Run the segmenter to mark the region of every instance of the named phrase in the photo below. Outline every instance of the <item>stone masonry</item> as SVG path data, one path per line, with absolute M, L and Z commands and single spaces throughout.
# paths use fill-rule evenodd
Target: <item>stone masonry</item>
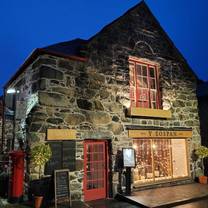
M 71 172 L 72 196 L 73 199 L 83 199 L 83 140 L 87 138 L 96 139 L 107 139 L 111 141 L 112 147 L 112 153 L 113 169 L 116 151 L 124 147 L 132 147 L 132 139 L 128 137 L 127 126 L 176 128 L 180 127 L 193 128 L 193 136 L 189 143 L 189 154 L 200 143 L 199 122 L 197 106 L 196 89 L 196 77 L 188 67 L 185 61 L 160 27 L 155 19 L 150 12 L 146 5 L 142 3 L 128 12 L 123 16 L 109 25 L 89 40 L 85 48 L 87 60 L 86 62 L 81 62 L 59 57 L 48 55 L 40 55 L 11 86 L 15 86 L 19 83 L 18 87 L 21 91 L 20 100 L 26 103 L 30 103 L 30 111 L 25 114 L 25 118 L 22 119 L 23 124 L 26 118 L 27 130 L 22 133 L 32 146 L 40 142 L 45 142 L 46 136 L 46 131 L 48 128 L 73 129 L 77 130 L 76 155 L 76 170 Z M 132 56 L 156 62 L 160 65 L 160 87 L 163 105 L 168 104 L 171 106 L 172 118 L 167 120 L 163 119 L 141 118 L 127 116 L 126 111 L 129 104 L 129 78 L 128 57 Z M 30 176 L 35 177 L 34 169 Z M 193 172 L 192 162 L 190 158 L 191 170 Z

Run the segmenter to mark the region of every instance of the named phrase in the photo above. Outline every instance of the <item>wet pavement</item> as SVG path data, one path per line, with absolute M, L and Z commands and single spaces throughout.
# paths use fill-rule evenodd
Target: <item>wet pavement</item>
M 132 203 L 137 205 L 138 206 L 146 207 L 151 208 L 161 207 L 162 208 L 178 206 L 178 205 L 188 203 L 191 205 L 190 203 L 198 200 L 202 200 L 203 201 L 206 197 L 208 200 L 208 185 L 200 184 L 196 183 L 192 183 L 192 184 L 181 185 L 169 187 L 158 188 L 140 191 L 133 192 L 132 196 L 125 196 L 119 195 L 118 198 L 129 203 Z M 202 203 L 204 207 L 205 202 L 207 203 L 207 201 Z M 204 208 L 208 208 L 208 203 L 206 207 Z M 186 207 L 187 208 L 188 204 Z
M 119 201 L 114 199 L 100 199 L 102 200 L 89 201 L 91 202 L 74 201 L 72 203 L 72 207 L 70 208 L 138 208 L 138 206 L 135 206 L 126 202 Z M 67 208 L 70 206 L 66 205 L 60 205 L 59 203 L 58 208 Z M 50 206 L 50 208 L 54 208 L 54 206 Z
M 123 202 L 113 199 L 105 199 L 101 200 L 98 200 L 84 203 L 82 202 L 75 202 L 72 204 L 72 208 L 143 208 L 143 206 L 133 205 L 129 203 L 125 202 Z M 176 208 L 208 208 L 208 199 L 204 199 L 206 200 L 201 200 L 194 202 L 189 203 L 177 206 L 164 206 L 164 208 L 171 208 L 169 207 Z M 65 207 L 58 207 L 61 208 L 67 208 Z
M 140 191 L 136 191 L 132 193 L 132 196 L 126 196 L 120 195 L 115 199 L 105 199 L 87 202 L 77 201 L 72 201 L 72 208 L 168 208 L 172 207 L 177 208 L 208 208 L 208 185 L 204 185 L 196 183 L 192 183 L 194 184 L 189 184 L 177 186 L 158 188 Z M 0 199 L 0 208 L 4 207 L 7 208 L 18 208 L 33 207 L 33 202 L 23 203 L 22 205 L 18 205 L 8 204 L 6 199 L 4 200 Z M 63 206 L 59 205 L 58 208 L 68 208 L 68 205 Z M 51 206 L 46 208 L 54 208 L 54 205 Z
M 135 206 L 126 202 L 116 201 L 118 200 L 112 199 L 109 199 L 105 200 L 99 200 L 95 201 L 87 202 L 87 206 L 88 204 L 90 208 L 138 208 L 138 206 Z
M 186 204 L 177 206 L 173 207 L 175 208 L 208 208 L 208 199 L 204 199 L 206 200 L 202 200 Z
M 126 202 L 118 201 L 114 199 L 102 199 L 104 200 L 99 200 L 83 203 L 85 202 L 77 201 L 73 202 L 72 207 L 73 208 L 142 208 L 144 207 L 133 205 L 131 204 Z M 172 207 L 173 208 L 208 208 L 208 199 L 203 199 L 205 200 L 200 200 L 198 201 L 185 204 L 177 206 L 164 206 L 164 208 Z M 9 204 L 11 205 L 1 206 L 0 207 L 1 208 L 25 208 L 34 207 L 32 206 L 15 205 Z M 58 208 L 67 208 L 70 206 L 60 206 L 59 204 Z M 49 207 L 52 208 L 54 208 L 54 206 Z

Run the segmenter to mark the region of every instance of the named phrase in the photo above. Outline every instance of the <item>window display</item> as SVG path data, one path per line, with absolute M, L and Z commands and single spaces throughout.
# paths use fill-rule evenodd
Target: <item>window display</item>
M 186 144 L 185 139 L 135 139 L 133 142 L 133 146 L 136 152 L 136 167 L 134 170 L 134 183 L 142 183 L 140 184 L 147 183 L 156 182 L 164 180 L 168 180 L 176 178 L 187 177 L 188 175 L 187 155 L 186 148 Z

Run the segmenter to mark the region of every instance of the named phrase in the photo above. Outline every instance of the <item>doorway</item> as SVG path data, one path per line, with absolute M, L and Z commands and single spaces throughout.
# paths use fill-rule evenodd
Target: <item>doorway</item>
M 84 199 L 85 201 L 89 201 L 99 199 L 106 198 L 107 192 L 107 157 L 108 159 L 107 152 L 107 142 L 102 140 L 103 141 L 92 140 L 88 140 L 84 142 Z

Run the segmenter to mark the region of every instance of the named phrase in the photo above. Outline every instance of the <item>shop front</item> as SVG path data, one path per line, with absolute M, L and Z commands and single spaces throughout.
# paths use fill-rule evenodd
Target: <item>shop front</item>
M 162 131 L 154 130 L 130 130 L 129 134 L 133 139 L 133 147 L 136 153 L 136 166 L 133 171 L 134 185 L 137 186 L 143 186 L 151 184 L 156 184 L 176 180 L 182 180 L 190 177 L 189 164 L 189 151 L 188 140 L 192 135 L 192 130 L 184 131 L 170 131 L 160 130 Z

